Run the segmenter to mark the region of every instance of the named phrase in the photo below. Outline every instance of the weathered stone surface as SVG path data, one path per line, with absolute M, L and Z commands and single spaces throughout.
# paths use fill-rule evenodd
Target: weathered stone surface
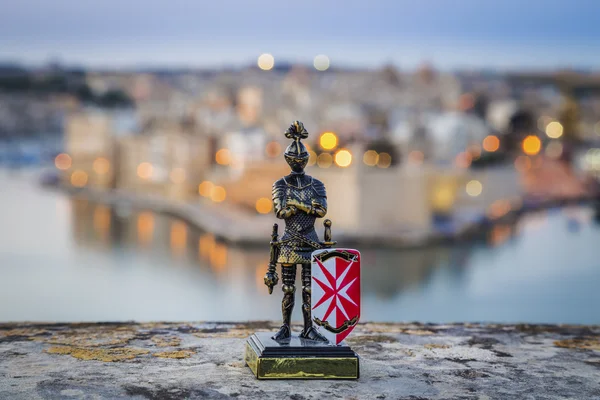
M 361 357 L 361 379 L 357 381 L 257 381 L 242 361 L 245 337 L 258 330 L 274 330 L 276 325 L 266 322 L 247 323 L 168 323 L 40 324 L 0 324 L 0 399 L 102 399 L 136 398 L 141 399 L 228 398 L 288 398 L 296 400 L 329 398 L 364 399 L 600 399 L 600 326 L 589 326 L 451 324 L 447 325 L 397 324 L 360 324 L 348 342 Z

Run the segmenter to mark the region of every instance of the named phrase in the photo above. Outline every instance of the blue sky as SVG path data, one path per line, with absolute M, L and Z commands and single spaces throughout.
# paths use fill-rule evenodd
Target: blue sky
M 0 11 L 0 59 L 36 63 L 58 57 L 62 62 L 101 66 L 163 65 L 168 66 L 217 66 L 254 62 L 260 53 L 269 52 L 278 60 L 310 62 L 316 54 L 327 54 L 334 65 L 377 66 L 389 62 L 408 69 L 426 60 L 441 68 L 472 67 L 521 68 L 600 67 L 600 0 L 411 0 L 336 0 L 236 0 L 205 1 L 197 0 L 17 0 L 4 2 Z

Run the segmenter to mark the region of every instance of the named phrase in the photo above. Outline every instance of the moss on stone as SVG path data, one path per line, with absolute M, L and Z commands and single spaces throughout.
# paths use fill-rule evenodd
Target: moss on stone
M 576 339 L 572 339 L 560 340 L 553 342 L 557 347 L 578 349 L 595 350 L 600 351 L 600 338 L 578 338 Z
M 178 351 L 172 351 L 153 353 L 152 355 L 155 357 L 163 358 L 176 359 L 183 359 L 190 358 L 194 353 L 195 355 L 195 351 L 189 350 L 180 350 Z
M 151 338 L 152 342 L 154 342 L 157 347 L 176 347 L 180 346 L 181 342 L 181 339 L 175 336 L 164 336 L 158 335 Z
M 140 355 L 149 354 L 148 350 L 129 348 L 113 348 L 107 349 L 89 348 L 85 348 L 69 346 L 54 346 L 44 351 L 50 354 L 69 355 L 75 358 L 88 361 L 93 360 L 105 362 L 118 362 L 133 359 Z

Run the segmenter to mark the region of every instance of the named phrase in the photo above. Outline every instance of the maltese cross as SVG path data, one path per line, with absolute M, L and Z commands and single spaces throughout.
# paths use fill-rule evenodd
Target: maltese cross
M 334 277 L 324 265 L 317 259 L 315 260 L 327 280 L 323 281 L 313 276 L 314 281 L 323 289 L 324 293 L 317 303 L 312 307 L 314 309 L 331 299 L 331 301 L 322 319 L 327 320 L 331 313 L 337 309 L 347 320 L 351 319 L 346 310 L 347 307 L 351 309 L 358 306 L 356 302 L 349 296 L 347 292 L 357 280 L 357 277 L 347 276 L 355 260 L 349 262 L 338 277 Z M 338 258 L 335 263 L 346 263 L 348 262 Z M 339 321 L 338 323 L 340 326 L 343 321 Z M 338 271 L 338 268 L 333 269 Z

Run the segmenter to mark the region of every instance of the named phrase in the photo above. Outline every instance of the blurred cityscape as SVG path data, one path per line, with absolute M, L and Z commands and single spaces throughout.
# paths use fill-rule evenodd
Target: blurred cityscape
M 287 144 L 282 132 L 295 118 L 303 121 L 310 131 L 310 172 L 327 184 L 329 200 L 329 217 L 334 221 L 334 232 L 350 241 L 388 240 L 394 243 L 420 243 L 440 233 L 456 236 L 477 222 L 494 220 L 537 203 L 589 198 L 595 193 L 600 175 L 600 74 L 586 72 L 564 71 L 538 73 L 442 72 L 427 63 L 413 71 L 401 71 L 391 65 L 376 69 L 332 69 L 325 54 L 315 57 L 313 66 L 276 63 L 270 54 L 259 55 L 256 65 L 230 70 L 147 70 L 133 71 L 77 70 L 57 65 L 28 69 L 6 64 L 0 68 L 0 161 L 11 166 L 53 159 L 57 174 L 45 178 L 62 187 L 107 190 L 153 199 L 159 204 L 193 204 L 196 210 L 187 210 L 184 217 L 230 241 L 261 242 L 267 237 L 272 221 L 270 196 L 271 183 L 288 172 L 281 153 Z
M 0 64 L 0 165 L 14 178 L 1 178 L 10 206 L 2 211 L 8 221 L 13 213 L 36 219 L 13 221 L 17 232 L 21 223 L 33 249 L 55 234 L 93 252 L 113 254 L 110 262 L 97 255 L 85 260 L 85 266 L 99 263 L 145 265 L 144 251 L 152 250 L 154 262 L 177 265 L 196 263 L 208 268 L 198 276 L 177 272 L 184 281 L 170 282 L 167 276 L 154 276 L 147 289 L 133 290 L 143 298 L 154 298 L 162 281 L 171 283 L 171 300 L 154 304 L 155 314 L 145 307 L 104 314 L 121 306 L 63 314 L 60 308 L 45 312 L 23 300 L 23 310 L 0 309 L 0 319 L 44 319 L 176 318 L 219 318 L 206 307 L 212 297 L 222 299 L 229 310 L 224 319 L 277 318 L 277 298 L 265 296 L 261 281 L 266 270 L 270 232 L 274 220 L 270 195 L 272 182 L 289 172 L 282 154 L 289 141 L 282 134 L 293 120 L 302 120 L 309 131 L 309 173 L 325 182 L 328 192 L 328 216 L 333 222 L 333 237 L 343 246 L 355 246 L 365 253 L 366 268 L 377 270 L 364 281 L 366 315 L 372 319 L 482 320 L 575 321 L 595 322 L 592 315 L 572 313 L 592 290 L 582 290 L 573 307 L 555 297 L 557 285 L 549 284 L 543 304 L 534 302 L 522 309 L 500 292 L 478 305 L 460 294 L 468 266 L 489 263 L 513 279 L 523 268 L 542 261 L 539 245 L 535 257 L 523 246 L 515 263 L 494 261 L 495 253 L 478 253 L 477 247 L 445 246 L 446 241 L 468 237 L 499 246 L 520 232 L 541 224 L 535 215 L 518 225 L 527 212 L 559 206 L 585 204 L 587 209 L 566 209 L 567 231 L 553 218 L 553 233 L 544 242 L 555 240 L 561 255 L 576 231 L 586 235 L 577 254 L 583 268 L 594 262 L 593 242 L 600 236 L 598 230 L 580 230 L 600 214 L 600 74 L 583 71 L 447 71 L 426 63 L 414 70 L 402 70 L 392 65 L 376 68 L 334 68 L 326 55 L 316 56 L 313 65 L 288 64 L 262 53 L 253 65 L 227 69 L 85 69 L 56 64 L 37 67 Z M 83 299 L 92 290 L 80 282 L 95 278 L 73 268 L 50 297 L 62 304 L 76 291 Z M 431 288 L 429 301 L 393 297 L 427 285 L 449 285 L 454 302 L 436 296 Z M 59 192 L 61 197 L 52 197 L 20 187 L 18 171 L 39 170 L 44 192 Z M 203 313 L 177 302 L 176 286 L 203 305 Z M 24 280 L 24 270 L 9 270 L 7 282 Z M 8 285 L 4 294 L 8 302 L 29 292 L 12 292 Z M 265 304 L 260 313 L 245 300 L 251 296 Z M 58 211 L 64 197 L 70 199 L 68 218 Z M 117 282 L 123 271 L 104 283 L 120 293 Z M 570 263 L 568 259 L 549 254 L 548 263 Z M 14 232 L 6 230 L 6 250 L 9 255 Z M 135 259 L 122 260 L 121 252 L 135 251 Z M 576 286 L 590 282 L 587 269 Z M 528 290 L 513 298 L 527 303 Z M 40 228 L 43 220 L 54 221 L 50 227 Z M 195 293 L 190 281 L 204 288 Z M 31 211 L 38 203 L 45 211 Z M 71 249 L 61 242 L 55 247 Z

